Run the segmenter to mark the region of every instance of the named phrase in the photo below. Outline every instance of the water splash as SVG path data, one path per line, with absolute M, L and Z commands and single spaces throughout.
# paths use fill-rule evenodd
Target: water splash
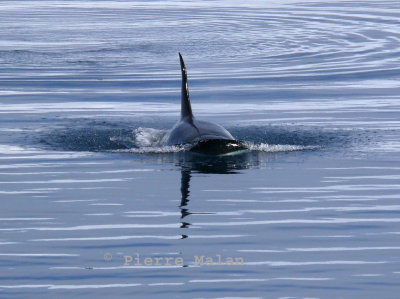
M 161 145 L 161 142 L 163 138 L 168 132 L 167 130 L 159 130 L 151 128 L 145 128 L 139 127 L 133 131 L 135 138 L 136 145 L 141 148 L 142 147 L 157 147 Z
M 158 129 L 150 127 L 142 127 L 130 128 L 126 124 L 104 123 L 100 125 L 92 123 L 88 123 L 82 127 L 75 129 L 63 129 L 55 130 L 41 137 L 40 143 L 49 146 L 53 149 L 64 150 L 96 152 L 131 153 L 136 154 L 158 154 L 183 152 L 191 149 L 192 145 L 169 146 L 163 145 L 163 140 L 169 131 L 164 129 Z M 269 153 L 301 151 L 306 150 L 315 150 L 331 146 L 335 144 L 342 144 L 346 138 L 340 138 L 337 132 L 332 133 L 319 131 L 315 129 L 299 130 L 293 132 L 285 128 L 258 126 L 247 126 L 243 127 L 228 128 L 238 140 L 242 140 L 249 151 Z
M 259 143 L 259 144 L 251 142 L 245 142 L 246 147 L 250 150 L 252 151 L 269 152 L 288 152 L 295 151 L 310 150 L 314 150 L 322 148 L 320 147 L 322 146 L 313 145 L 305 146 L 301 145 L 279 144 L 275 144 Z
M 160 146 L 156 147 L 152 146 L 147 147 L 134 148 L 126 149 L 111 150 L 110 152 L 126 153 L 143 154 L 148 154 L 152 153 L 157 154 L 172 153 L 181 152 L 187 150 L 184 146 Z
M 162 144 L 163 137 L 168 134 L 168 130 L 160 130 L 152 128 L 147 128 L 139 127 L 133 131 L 133 135 L 134 147 L 122 149 L 115 149 L 110 152 L 122 152 L 139 154 L 154 153 L 173 153 L 185 151 L 189 151 L 193 146 L 189 144 L 187 145 L 167 146 Z M 320 146 L 312 145 L 301 145 L 260 143 L 249 141 L 244 141 L 245 146 L 251 151 L 266 152 L 286 152 L 308 150 L 313 150 L 321 148 Z M 116 140 L 116 136 L 109 139 Z

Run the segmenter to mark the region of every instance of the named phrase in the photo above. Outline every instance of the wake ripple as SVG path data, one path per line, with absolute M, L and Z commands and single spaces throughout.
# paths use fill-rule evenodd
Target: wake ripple
M 192 145 L 188 144 L 187 145 L 169 146 L 162 145 L 162 138 L 169 132 L 165 130 L 159 130 L 152 128 L 145 128 L 139 127 L 133 131 L 134 147 L 122 149 L 114 149 L 109 151 L 113 152 L 142 154 L 155 153 L 172 153 L 188 151 L 191 149 Z M 273 153 L 278 152 L 286 152 L 308 150 L 313 150 L 321 148 L 320 146 L 310 145 L 273 144 L 259 143 L 248 141 L 243 141 L 248 150 L 260 152 L 269 152 Z M 115 137 L 111 137 L 111 141 L 120 141 Z
M 313 145 L 307 146 L 300 145 L 278 144 L 274 144 L 260 143 L 260 144 L 249 142 L 245 142 L 246 147 L 248 147 L 248 149 L 252 151 L 269 152 L 288 152 L 295 151 L 310 150 L 314 150 L 319 149 L 322 147 Z

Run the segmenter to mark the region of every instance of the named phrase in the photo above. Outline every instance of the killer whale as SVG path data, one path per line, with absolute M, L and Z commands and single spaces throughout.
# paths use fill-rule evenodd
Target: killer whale
M 208 154 L 223 154 L 246 149 L 242 142 L 236 140 L 223 126 L 207 121 L 197 120 L 192 113 L 188 84 L 186 66 L 180 52 L 179 54 L 182 79 L 181 96 L 181 115 L 180 119 L 173 127 L 164 139 L 164 144 L 169 145 L 191 145 L 190 151 Z

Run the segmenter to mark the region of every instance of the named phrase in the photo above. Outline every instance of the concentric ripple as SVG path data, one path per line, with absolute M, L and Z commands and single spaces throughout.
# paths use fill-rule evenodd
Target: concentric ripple
M 268 1 L 93 1 L 3 0 L 0 4 L 0 295 L 10 298 L 69 298 L 74 297 L 137 298 L 398 298 L 400 266 L 400 185 L 400 95 L 400 5 L 398 1 L 294 1 L 290 0 Z M 183 54 L 187 66 L 193 111 L 196 117 L 222 124 L 238 139 L 247 142 L 250 152 L 241 155 L 222 157 L 199 157 L 183 151 L 180 147 L 161 147 L 159 141 L 179 118 L 180 82 L 178 51 Z

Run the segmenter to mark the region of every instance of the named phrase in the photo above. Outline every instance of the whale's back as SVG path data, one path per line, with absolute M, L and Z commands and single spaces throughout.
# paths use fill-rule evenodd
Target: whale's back
M 181 120 L 173 127 L 171 131 L 167 137 L 166 144 L 168 145 L 189 144 L 193 144 L 198 142 L 201 140 L 235 140 L 233 136 L 224 128 L 217 124 L 210 122 L 192 119 L 191 123 L 185 120 Z

